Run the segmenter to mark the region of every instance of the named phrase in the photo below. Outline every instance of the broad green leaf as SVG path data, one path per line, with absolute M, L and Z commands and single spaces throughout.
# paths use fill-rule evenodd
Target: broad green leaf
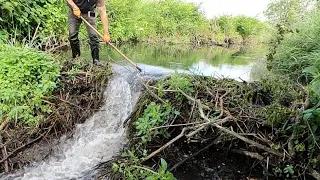
M 303 120 L 306 121 L 311 120 L 311 119 L 313 116 L 313 114 L 311 113 L 307 113 L 303 115 Z
M 163 159 L 161 157 L 161 167 L 163 170 L 167 170 L 167 162 Z
M 315 75 L 319 74 L 319 70 L 315 67 L 313 66 L 311 66 L 306 68 L 302 71 L 305 73 L 310 74 L 314 76 L 317 76 Z

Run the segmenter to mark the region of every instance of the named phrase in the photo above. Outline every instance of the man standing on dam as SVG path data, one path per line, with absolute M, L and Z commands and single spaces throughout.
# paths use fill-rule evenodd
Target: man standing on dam
M 81 16 L 87 21 L 96 29 L 97 24 L 96 11 L 95 13 L 96 8 L 99 10 L 104 31 L 103 39 L 106 43 L 110 42 L 110 37 L 108 29 L 108 20 L 106 12 L 106 8 L 104 0 L 66 0 L 70 8 L 69 10 L 68 17 L 69 39 L 72 51 L 72 56 L 74 59 L 80 57 L 80 43 L 78 38 L 79 30 L 82 21 Z M 93 64 L 100 66 L 104 65 L 100 62 L 99 55 L 99 40 L 98 35 L 90 26 L 86 24 L 86 28 L 88 33 L 92 59 L 93 59 Z

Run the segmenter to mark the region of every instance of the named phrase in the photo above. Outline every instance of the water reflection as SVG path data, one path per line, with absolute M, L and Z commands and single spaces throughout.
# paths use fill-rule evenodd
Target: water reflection
M 182 44 L 176 45 L 140 44 L 134 45 L 126 44 L 120 47 L 119 47 L 122 52 L 135 62 L 139 63 L 147 74 L 152 74 L 155 76 L 167 75 L 175 71 L 193 73 L 199 75 L 217 77 L 234 78 L 232 79 L 249 81 L 254 78 L 251 74 L 253 67 L 256 68 L 262 66 L 260 62 L 264 57 L 266 53 L 266 47 L 262 45 L 249 47 L 236 46 L 229 48 L 218 47 L 214 46 L 206 47 L 194 47 Z M 108 46 L 101 46 L 100 54 L 102 59 L 117 64 L 125 62 L 120 55 Z M 85 46 L 82 46 L 82 57 L 91 59 L 90 54 L 89 47 Z M 66 53 L 71 55 L 71 51 Z
M 209 76 L 217 78 L 231 78 L 240 81 L 245 80 L 243 81 L 248 81 L 251 79 L 250 76 L 252 65 L 251 64 L 245 65 L 235 65 L 223 64 L 219 66 L 214 66 L 210 64 L 209 64 L 204 60 L 200 60 L 200 61 L 192 65 L 189 69 L 190 72 L 194 74 L 205 76 Z

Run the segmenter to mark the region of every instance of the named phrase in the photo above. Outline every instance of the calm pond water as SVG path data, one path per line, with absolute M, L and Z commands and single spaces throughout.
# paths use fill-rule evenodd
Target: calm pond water
M 248 46 L 236 46 L 229 48 L 215 46 L 205 47 L 194 47 L 183 44 L 176 45 L 152 44 L 139 44 L 135 45 L 129 44 L 120 46 L 119 49 L 138 65 L 144 71 L 151 74 L 161 74 L 170 73 L 177 70 L 182 71 L 186 71 L 200 75 L 217 77 L 222 78 L 232 78 L 238 80 L 246 80 L 244 81 L 256 80 L 264 74 L 265 70 L 265 56 L 267 52 L 266 46 L 262 45 Z M 117 52 L 110 47 L 102 44 L 100 50 L 101 60 L 119 64 L 124 64 L 127 62 Z M 89 46 L 85 45 L 82 45 L 82 58 L 91 59 Z M 69 50 L 66 55 L 71 56 L 71 52 Z

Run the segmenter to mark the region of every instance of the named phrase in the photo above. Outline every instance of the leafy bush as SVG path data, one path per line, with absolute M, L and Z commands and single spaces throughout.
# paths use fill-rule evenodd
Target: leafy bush
M 306 77 L 302 71 L 306 68 L 310 66 L 315 66 L 316 68 L 320 68 L 320 63 L 319 59 L 320 55 L 320 43 L 319 45 L 320 37 L 320 13 L 315 11 L 310 14 L 305 20 L 300 22 L 297 26 L 298 32 L 294 33 L 286 34 L 284 38 L 277 48 L 276 47 L 276 52 L 272 59 L 269 63 L 269 65 L 273 71 L 279 73 L 283 74 L 287 74 L 294 80 L 301 79 Z M 307 82 L 311 79 L 306 79 Z
M 298 80 L 304 82 L 310 90 L 309 98 L 310 102 L 306 104 L 310 108 L 303 111 L 303 116 L 296 124 L 292 124 L 287 130 L 292 132 L 294 136 L 295 150 L 300 153 L 303 152 L 308 156 L 307 162 L 317 167 L 320 161 L 319 156 L 320 148 L 318 144 L 320 143 L 319 139 L 320 101 L 319 102 L 320 94 L 320 46 L 319 42 L 320 38 L 320 13 L 316 11 L 307 14 L 305 19 L 295 24 L 298 31 L 285 34 L 282 41 L 278 41 L 278 46 L 275 50 L 275 54 L 269 60 L 269 65 L 274 72 L 287 75 L 294 81 Z
M 50 96 L 52 91 L 56 88 L 58 82 L 59 70 L 59 66 L 49 55 L 30 49 L 19 48 L 7 45 L 0 45 L 0 113 L 2 121 L 7 118 L 10 120 L 15 120 L 19 122 L 25 123 L 31 126 L 37 124 L 41 118 L 41 113 L 46 113 L 50 111 L 50 106 L 43 104 L 43 98 Z
M 139 118 L 134 124 L 135 124 L 137 132 L 137 137 L 138 135 L 141 139 L 143 144 L 145 144 L 150 141 L 154 138 L 160 135 L 166 137 L 168 136 L 168 133 L 166 129 L 163 129 L 151 131 L 150 129 L 159 126 L 163 125 L 169 118 L 173 113 L 173 108 L 168 104 L 158 105 L 154 103 L 150 103 L 144 111 L 143 117 Z
M 112 38 L 116 40 L 119 39 L 123 40 L 134 39 L 140 40 L 145 38 L 157 36 L 165 37 L 176 36 L 185 36 L 192 35 L 202 30 L 201 27 L 207 26 L 208 22 L 206 20 L 204 15 L 200 12 L 199 7 L 192 3 L 188 3 L 178 0 L 142 1 L 144 0 L 107 0 L 107 10 L 110 20 L 110 31 L 112 34 Z
M 259 35 L 262 31 L 263 33 L 263 29 L 267 28 L 267 24 L 263 23 L 256 19 L 251 17 L 241 16 L 243 15 L 237 16 L 229 16 L 225 15 L 218 18 L 214 19 L 211 20 L 211 24 L 217 24 L 219 29 L 223 33 L 228 37 L 230 37 L 241 36 L 241 37 L 243 41 L 247 40 L 250 36 L 257 35 Z
M 65 0 L 34 0 L 30 1 L 20 0 L 12 0 L 10 1 L 0 0 L 0 29 L 4 29 L 14 36 L 11 38 L 17 38 L 20 40 L 26 37 L 32 37 L 37 27 L 40 23 L 39 30 L 40 34 L 39 36 L 44 39 L 53 36 L 66 39 L 67 29 L 66 23 L 67 15 L 67 6 Z
M 207 20 L 201 11 L 199 6 L 194 3 L 186 2 L 179 0 L 163 0 L 155 1 L 133 0 L 106 0 L 107 11 L 110 25 L 111 38 L 116 41 L 139 40 L 145 40 L 149 38 L 163 39 L 164 38 L 179 38 L 184 40 L 200 36 L 210 38 L 217 38 L 217 33 L 224 34 L 225 32 L 227 36 L 234 35 L 245 37 L 253 34 L 252 31 L 258 30 L 254 28 L 257 20 L 253 18 L 243 17 L 230 18 L 226 16 L 220 18 L 218 25 L 221 25 L 221 30 L 216 31 L 212 26 L 211 21 Z M 68 33 L 67 26 L 68 7 L 65 0 L 36 0 L 32 1 L 14 0 L 10 1 L 0 0 L 0 29 L 11 35 L 11 38 L 18 39 L 19 41 L 32 38 L 38 26 L 37 36 L 37 40 L 41 42 L 46 42 L 52 40 L 67 40 Z M 81 28 L 81 38 L 86 38 L 87 34 L 85 28 Z M 102 26 L 99 18 L 99 31 L 102 32 Z M 236 28 L 236 19 L 239 19 L 238 28 Z M 2 36 L 0 31 L 0 42 Z

